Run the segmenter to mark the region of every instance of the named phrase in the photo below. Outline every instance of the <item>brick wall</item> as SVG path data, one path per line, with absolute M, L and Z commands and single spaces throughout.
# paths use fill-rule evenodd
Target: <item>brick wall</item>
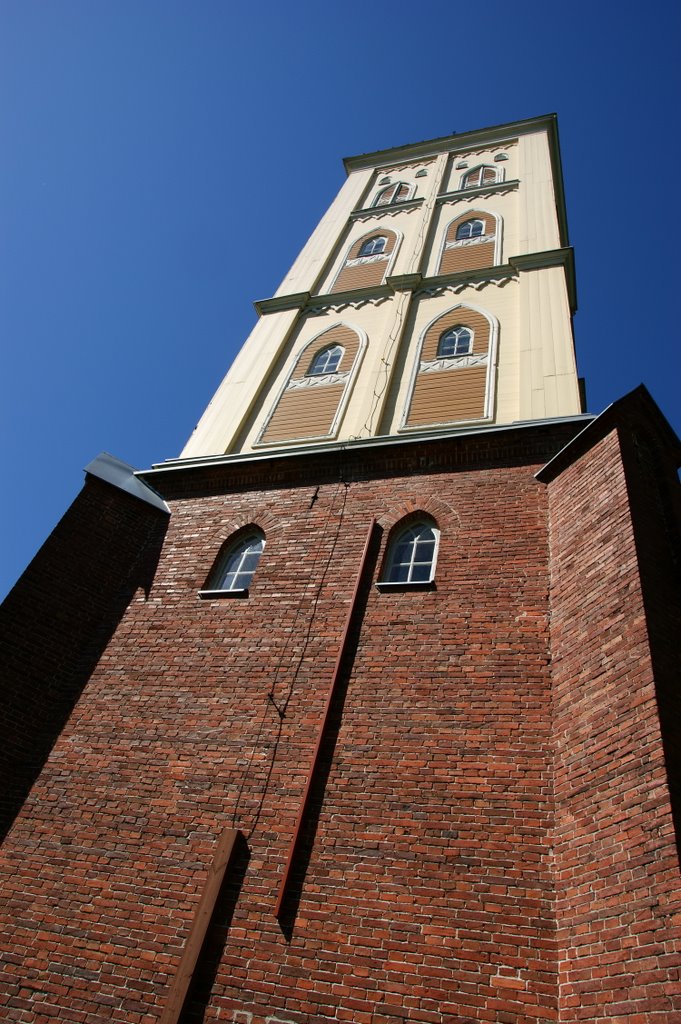
M 632 459 L 631 429 L 626 424 L 620 435 L 615 427 L 549 484 L 553 671 L 555 691 L 556 901 L 560 966 L 560 1021 L 657 1021 L 681 1020 L 679 889 L 678 863 L 670 801 L 670 778 L 665 763 L 656 683 L 669 693 L 672 646 L 675 652 L 677 672 L 674 684 L 678 708 L 678 642 L 679 598 L 669 581 L 670 548 L 658 521 L 653 490 Z M 645 545 L 644 561 L 652 602 L 646 607 L 641 582 L 637 532 Z M 651 627 L 668 662 L 656 679 L 651 653 Z M 622 435 L 630 454 L 623 460 Z
M 33 783 L 92 670 L 137 588 L 149 588 L 167 517 L 146 504 L 92 477 L 26 570 L 0 609 L 0 641 L 3 667 L 0 690 L 3 713 L 2 744 L 0 750 L 0 835 L 4 835 Z
M 231 823 L 244 830 L 249 859 L 227 934 L 213 930 L 185 1020 L 381 1021 L 555 1020 L 555 955 L 551 883 L 545 835 L 551 826 L 545 493 L 525 464 L 450 469 L 463 452 L 414 446 L 395 458 L 391 479 L 373 479 L 346 465 L 347 486 L 338 480 L 338 466 L 317 460 L 310 478 L 292 484 L 227 489 L 189 480 L 185 495 L 177 493 L 153 588 L 129 604 L 7 842 L 4 879 L 11 957 L 0 975 L 6 1020 L 158 1021 L 218 836 Z M 385 594 L 372 585 L 344 682 L 344 699 L 321 770 L 328 776 L 306 837 L 308 863 L 294 910 L 281 926 L 272 913 L 369 520 L 379 515 L 386 533 L 400 516 L 420 507 L 434 515 L 442 531 L 436 590 Z M 263 526 L 268 542 L 247 600 L 201 601 L 196 594 L 224 538 L 245 519 Z M 414 471 L 427 451 L 450 464 L 425 474 Z
M 607 439 L 545 487 L 532 474 L 575 433 L 575 423 L 399 445 L 190 469 L 154 479 L 173 509 L 151 588 L 128 603 L 7 839 L 0 871 L 5 958 L 0 973 L 0 1019 L 15 1022 L 159 1023 L 222 829 L 237 826 L 244 838 L 221 895 L 181 1021 L 307 1024 L 332 1020 L 366 1024 L 523 1024 L 607 1018 L 645 1024 L 670 1018 L 669 941 L 662 938 L 671 899 L 667 789 L 645 656 L 645 627 L 617 440 Z M 284 912 L 277 921 L 274 909 L 369 523 L 378 518 L 382 545 L 371 553 L 369 583 L 362 589 Z M 435 588 L 386 593 L 374 586 L 391 528 L 418 508 L 433 516 L 442 532 Z M 197 594 L 223 541 L 247 522 L 261 526 L 268 543 L 246 598 L 201 600 Z M 608 542 L 614 549 L 607 584 L 590 603 Z M 638 977 L 629 979 L 630 1004 L 619 997 L 636 949 Z M 627 623 L 604 639 L 593 623 L 617 625 Z M 617 686 L 636 678 L 636 697 Z M 552 674 L 549 610 L 554 616 Z M 549 540 L 556 569 L 550 580 Z

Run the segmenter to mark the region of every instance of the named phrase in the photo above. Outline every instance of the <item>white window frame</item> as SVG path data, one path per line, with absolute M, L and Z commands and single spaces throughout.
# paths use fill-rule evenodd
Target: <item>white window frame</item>
M 439 551 L 440 531 L 434 520 L 428 515 L 409 517 L 409 521 L 395 526 L 386 554 L 379 584 L 380 589 L 401 588 L 407 588 L 412 589 L 428 587 L 432 585 L 434 581 Z M 418 529 L 422 531 L 429 530 L 433 533 L 434 543 L 432 557 L 430 561 L 428 579 L 413 579 L 414 566 L 419 564 L 423 565 L 429 563 L 415 561 L 419 538 Z M 395 555 L 398 547 L 409 532 L 415 533 L 410 542 L 412 548 L 409 562 L 395 563 Z M 392 580 L 388 578 L 396 564 L 409 566 L 407 580 Z
M 399 205 L 412 199 L 415 191 L 415 184 L 403 181 L 398 181 L 379 189 L 370 206 L 374 208 L 378 207 L 381 197 L 392 190 L 393 196 L 388 201 L 380 204 L 381 207 L 393 205 Z M 408 190 L 408 194 L 405 198 L 395 201 L 394 196 L 397 195 L 402 186 L 406 186 Z
M 258 528 L 254 527 L 239 532 L 231 542 L 224 545 L 208 578 L 208 586 L 199 592 L 201 597 L 243 596 L 247 594 L 262 557 L 266 543 L 265 533 Z M 252 554 L 256 544 L 260 545 L 255 565 L 250 573 L 243 570 L 245 559 Z M 225 585 L 227 576 L 233 576 L 229 585 Z M 243 585 L 236 585 L 239 577 L 249 577 L 240 581 Z M 230 564 L 235 559 L 234 565 Z
M 485 232 L 485 225 L 483 220 L 477 217 L 473 217 L 463 221 L 457 226 L 455 234 L 455 240 L 473 240 L 484 236 Z M 463 227 L 474 224 L 480 226 L 480 230 L 473 234 L 469 234 L 465 236 L 460 236 L 459 233 Z
M 436 359 L 453 359 L 472 354 L 474 346 L 474 329 L 464 324 L 458 324 L 443 331 L 438 340 L 438 345 L 436 355 Z M 464 331 L 469 335 L 469 346 L 467 352 L 457 352 L 445 354 L 440 351 L 444 339 L 449 333 Z M 456 338 L 455 347 L 458 343 L 458 337 Z
M 464 171 L 460 179 L 459 189 L 462 191 L 467 191 L 471 189 L 494 185 L 504 180 L 504 168 L 498 166 L 482 163 Z M 477 185 L 466 184 L 467 179 L 474 175 L 475 172 L 481 172 L 485 169 L 489 169 L 493 171 L 495 175 L 494 180 L 489 182 L 480 181 Z
M 375 255 L 385 255 L 385 249 L 388 240 L 386 235 L 379 234 L 368 237 L 361 245 L 357 255 L 358 258 Z M 383 243 L 379 249 L 374 248 L 374 243 Z M 365 247 L 371 246 L 371 251 L 364 252 Z
M 321 348 L 313 355 L 305 375 L 307 377 L 320 376 L 337 372 L 346 350 L 340 344 L 332 343 Z M 321 356 L 327 356 L 327 360 L 322 369 L 313 369 L 314 365 Z M 328 364 L 333 354 L 333 359 L 339 353 L 337 358 L 332 368 L 328 368 Z

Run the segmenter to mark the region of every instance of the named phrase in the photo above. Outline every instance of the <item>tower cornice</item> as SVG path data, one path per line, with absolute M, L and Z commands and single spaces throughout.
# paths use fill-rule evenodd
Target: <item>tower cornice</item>
M 484 145 L 498 144 L 511 141 L 519 136 L 545 130 L 548 140 L 555 188 L 556 208 L 562 245 L 567 247 L 569 239 L 563 182 L 559 140 L 556 114 L 552 113 L 504 124 L 491 126 L 459 134 L 455 133 L 437 138 L 344 158 L 343 162 L 347 174 L 369 168 L 378 168 L 402 161 L 414 161 L 433 157 L 443 153 L 456 153 Z

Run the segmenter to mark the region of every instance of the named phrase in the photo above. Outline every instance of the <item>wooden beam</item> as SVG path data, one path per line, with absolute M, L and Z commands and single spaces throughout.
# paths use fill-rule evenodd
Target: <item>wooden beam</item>
M 159 1024 L 177 1024 L 180 1016 L 215 906 L 235 845 L 239 831 L 234 829 L 225 829 L 217 842 L 217 846 L 183 951 L 181 959 L 172 982 L 169 996 L 162 1015 Z

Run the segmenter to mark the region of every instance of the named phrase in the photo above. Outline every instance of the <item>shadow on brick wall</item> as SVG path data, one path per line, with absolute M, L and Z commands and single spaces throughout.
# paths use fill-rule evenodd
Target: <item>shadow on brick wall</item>
M 311 781 L 309 795 L 291 868 L 291 872 L 279 915 L 279 924 L 286 939 L 290 941 L 295 923 L 322 810 L 326 790 L 342 720 L 343 712 L 363 622 L 375 572 L 381 541 L 382 532 L 377 526 L 373 532 L 362 574 L 362 581 L 358 591 L 349 625 L 347 641 L 339 671 L 338 681 L 329 710 L 326 727 L 321 743 L 315 771 Z
M 0 608 L 0 646 L 3 668 L 0 692 L 4 721 L 0 760 L 0 840 L 6 836 L 31 791 L 98 661 L 136 592 L 141 588 L 148 596 L 167 526 L 167 514 L 94 478 L 90 478 Z
M 235 909 L 239 898 L 250 859 L 250 852 L 243 834 L 238 833 L 229 867 L 217 898 L 207 933 L 199 955 L 195 972 L 180 1015 L 177 1024 L 202 1024 L 214 989 L 216 977 L 225 948 Z
M 627 479 L 638 558 L 656 693 L 657 705 L 678 857 L 681 865 L 681 645 L 678 638 L 681 625 L 681 492 L 674 454 L 657 434 L 657 425 L 654 421 L 622 434 L 623 451 L 626 455 Z

